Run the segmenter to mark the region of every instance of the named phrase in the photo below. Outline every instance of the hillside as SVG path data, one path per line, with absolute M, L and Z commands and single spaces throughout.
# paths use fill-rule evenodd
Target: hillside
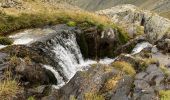
M 79 6 L 79 7 L 87 10 L 94 11 L 108 8 L 121 4 L 132 4 L 137 6 L 143 9 L 154 11 L 165 17 L 169 18 L 170 14 L 170 0 L 69 0 L 66 2 L 68 2 L 74 5 Z

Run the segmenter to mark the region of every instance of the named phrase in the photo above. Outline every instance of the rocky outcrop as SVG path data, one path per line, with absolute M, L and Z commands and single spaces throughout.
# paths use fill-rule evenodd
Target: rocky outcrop
M 137 34 L 137 30 L 138 31 L 141 29 L 138 27 L 142 27 L 142 25 L 144 29 L 144 33 L 147 35 L 147 39 L 152 43 L 156 43 L 155 42 L 161 39 L 166 35 L 167 35 L 167 31 L 169 30 L 170 26 L 170 21 L 168 19 L 161 17 L 158 15 L 154 13 L 152 13 L 148 11 L 141 10 L 138 8 L 132 5 L 121 5 L 119 6 L 113 7 L 110 9 L 102 10 L 97 12 L 98 14 L 107 16 L 113 19 L 112 20 L 112 21 L 118 23 L 122 25 L 124 24 L 124 28 L 125 27 L 128 29 L 133 29 L 131 33 L 133 33 Z
M 109 66 L 97 64 L 98 65 L 94 65 L 86 71 L 82 72 L 77 72 L 75 76 L 71 79 L 71 81 L 59 90 L 52 95 L 55 97 L 61 99 L 68 100 L 71 98 L 75 98 L 79 100 L 87 99 L 94 100 L 98 98 L 103 98 L 102 100 L 106 99 L 107 100 L 123 100 L 127 98 L 128 98 L 128 94 L 130 93 L 131 88 L 131 84 L 133 80 L 133 78 L 129 76 L 124 74 L 120 75 L 119 71 Z M 47 97 L 46 98 L 51 98 L 49 97 L 51 96 Z M 46 100 L 48 99 L 44 99 Z

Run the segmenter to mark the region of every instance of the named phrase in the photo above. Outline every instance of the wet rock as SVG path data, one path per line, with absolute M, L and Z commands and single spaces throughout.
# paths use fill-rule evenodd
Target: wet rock
M 29 86 L 29 87 L 38 85 L 51 84 L 57 84 L 57 81 L 53 73 L 46 69 L 42 67 L 42 64 L 46 62 L 46 58 L 39 54 L 37 53 L 39 52 L 34 49 L 33 49 L 30 47 L 18 45 L 19 46 L 10 46 L 6 48 L 2 49 L 1 48 L 1 52 L 5 53 L 9 55 L 10 55 L 6 61 L 3 61 L 5 65 L 2 66 L 6 69 L 8 68 L 8 67 L 12 69 L 11 71 L 13 75 L 13 78 L 16 78 L 21 81 L 22 85 Z

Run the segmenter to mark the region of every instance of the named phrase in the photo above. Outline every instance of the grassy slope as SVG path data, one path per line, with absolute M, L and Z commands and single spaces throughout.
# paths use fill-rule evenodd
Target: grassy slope
M 28 1 L 30 2 L 24 2 L 23 5 L 24 8 L 23 9 L 11 8 L 3 8 L 0 12 L 0 33 L 2 34 L 6 34 L 11 32 L 17 30 L 25 28 L 40 27 L 46 25 L 53 25 L 62 23 L 66 23 L 70 21 L 74 21 L 77 23 L 79 23 L 88 22 L 92 24 L 99 25 L 101 24 L 105 26 L 111 24 L 109 19 L 105 17 L 99 16 L 96 15 L 91 13 L 79 10 L 75 10 L 71 9 L 72 10 L 63 9 L 59 8 L 59 6 L 49 4 L 49 3 L 34 2 Z M 65 8 L 64 6 L 63 8 Z
M 14 31 L 16 31 L 22 29 L 30 28 L 41 27 L 47 25 L 66 24 L 67 22 L 69 26 L 70 23 L 82 27 L 82 25 L 88 24 L 89 27 L 94 26 L 96 26 L 102 30 L 108 27 L 112 28 L 116 28 L 119 32 L 119 36 L 121 44 L 122 43 L 126 43 L 128 40 L 129 39 L 127 33 L 119 26 L 113 24 L 110 19 L 104 16 L 100 16 L 93 13 L 92 13 L 78 9 L 73 8 L 68 6 L 58 4 L 54 4 L 37 1 L 33 1 L 29 0 L 29 1 L 22 2 L 22 6 L 18 7 L 4 8 L 0 11 L 0 36 L 4 35 L 5 36 Z M 9 40 L 7 39 L 6 41 L 8 42 Z M 69 10 L 66 8 L 69 7 Z M 0 43 L 0 44 L 4 44 L 5 43 Z

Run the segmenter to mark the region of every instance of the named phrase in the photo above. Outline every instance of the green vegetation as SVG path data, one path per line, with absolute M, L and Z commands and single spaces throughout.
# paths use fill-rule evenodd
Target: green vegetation
M 27 100 L 34 100 L 36 99 L 32 96 L 30 96 L 30 98 L 29 96 Z
M 121 44 L 124 44 L 128 42 L 130 38 L 128 34 L 125 30 L 124 31 L 122 27 L 121 29 L 120 25 L 118 28 L 118 26 L 116 27 L 118 30 L 119 35 L 118 33 L 119 41 Z
M 80 23 L 87 22 L 93 24 L 97 26 L 98 25 L 105 25 L 103 26 L 109 25 L 109 21 L 106 17 L 98 16 L 94 14 L 82 11 L 75 11 L 63 10 L 58 10 L 52 13 L 45 13 L 41 12 L 33 13 L 19 13 L 18 15 L 8 14 L 4 12 L 1 12 L 0 15 L 0 33 L 8 33 L 17 30 L 21 29 L 28 28 L 40 27 L 46 25 L 53 25 L 63 23 L 67 23 L 67 25 L 72 26 L 76 26 L 76 23 L 82 24 Z
M 103 96 L 96 93 L 88 92 L 90 93 L 85 93 L 84 96 L 84 100 L 105 100 Z
M 12 40 L 6 37 L 0 36 L 0 44 L 3 45 L 10 45 L 14 42 Z
M 72 21 L 68 21 L 70 22 L 67 22 L 67 25 L 71 27 L 75 27 L 76 26 L 76 22 Z
M 130 75 L 133 76 L 137 73 L 136 72 L 132 65 L 130 63 L 123 61 L 116 61 L 112 63 L 112 67 L 119 69 L 121 71 L 125 72 L 125 73 Z
M 144 58 L 146 59 L 141 59 L 139 62 L 139 66 L 141 67 L 138 69 L 144 71 L 150 64 L 154 64 L 158 62 L 158 60 L 157 59 L 149 58 Z
M 136 33 L 137 35 L 141 35 L 144 34 L 144 28 L 141 26 L 136 26 Z
M 167 77 L 170 76 L 170 70 L 166 67 L 164 65 L 160 65 L 161 70 L 162 70 Z
M 160 100 L 170 100 L 170 90 L 161 90 L 160 92 L 159 90 Z

